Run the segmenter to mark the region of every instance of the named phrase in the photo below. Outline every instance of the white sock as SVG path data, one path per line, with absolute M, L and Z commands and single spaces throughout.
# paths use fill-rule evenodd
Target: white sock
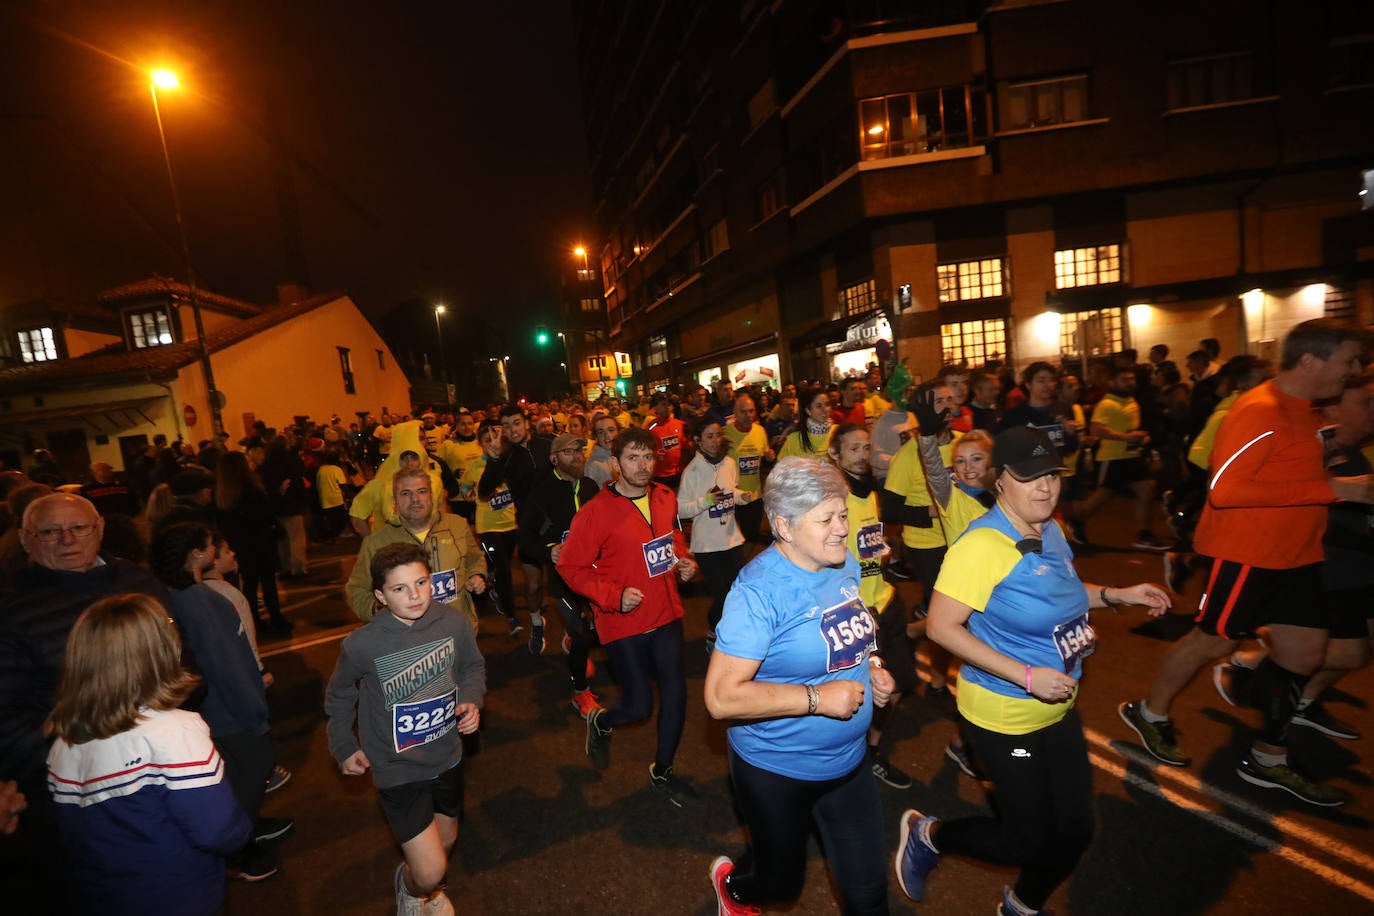
M 932 828 L 937 821 L 932 818 L 919 820 L 917 828 L 918 836 L 922 843 L 932 851 L 939 854 L 939 850 L 935 847 L 932 837 Z
M 1150 710 L 1146 701 L 1142 700 L 1140 703 L 1140 711 L 1142 716 L 1147 722 L 1156 723 L 1167 722 L 1170 718 L 1166 715 L 1159 715 Z
M 1286 752 L 1278 754 L 1271 754 L 1259 751 L 1252 748 L 1250 753 L 1255 762 L 1261 766 L 1266 767 L 1282 766 L 1287 764 L 1287 756 Z

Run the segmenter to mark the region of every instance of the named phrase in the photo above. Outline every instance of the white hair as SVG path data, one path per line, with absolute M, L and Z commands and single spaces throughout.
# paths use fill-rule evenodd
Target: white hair
M 791 525 L 822 502 L 832 498 L 844 499 L 849 491 L 841 472 L 830 463 L 809 457 L 794 456 L 783 459 L 776 464 L 768 478 L 764 490 L 764 508 L 771 527 L 776 531 L 775 519 L 782 518 Z

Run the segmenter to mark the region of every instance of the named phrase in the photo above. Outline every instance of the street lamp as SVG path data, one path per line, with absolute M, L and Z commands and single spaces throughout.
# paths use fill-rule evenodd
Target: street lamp
M 441 373 L 441 383 L 446 379 L 446 363 L 442 339 L 442 329 L 440 320 L 440 316 L 446 312 L 446 306 L 439 302 L 433 309 L 436 323 L 437 339 L 439 350 Z
M 166 69 L 157 69 L 150 73 L 150 90 L 179 236 L 187 279 L 190 303 L 199 344 L 200 360 L 210 408 L 212 429 L 218 442 L 224 430 L 222 417 L 223 397 L 216 389 L 203 321 L 198 299 L 197 285 L 176 184 L 160 110 L 158 89 L 175 90 L 181 85 L 175 73 Z

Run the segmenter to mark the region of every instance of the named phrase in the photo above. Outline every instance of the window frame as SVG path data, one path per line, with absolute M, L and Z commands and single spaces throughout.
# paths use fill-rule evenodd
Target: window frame
M 356 385 L 351 360 L 351 348 L 340 346 L 335 346 L 338 352 L 341 371 L 343 379 L 345 394 L 356 394 Z
M 841 317 L 854 317 L 870 311 L 877 305 L 876 284 L 874 279 L 870 278 L 840 289 L 837 294 L 838 302 L 841 312 Z
M 1062 359 L 1081 359 L 1085 355 L 1077 349 L 1078 328 L 1085 321 L 1106 319 L 1108 323 L 1107 332 L 1104 336 L 1104 347 L 1101 353 L 1086 354 L 1091 358 L 1120 352 L 1129 346 L 1129 327 L 1126 307 L 1109 306 L 1100 308 L 1078 310 L 1061 313 L 1059 337 L 1059 348 Z
M 1066 75 L 1025 80 L 1008 81 L 1002 85 L 1005 93 L 999 96 L 1000 131 L 1024 131 L 1082 123 L 1092 119 L 1089 92 L 1089 78 L 1086 72 Z M 1054 87 L 1056 91 L 1056 107 L 1059 116 L 1043 120 L 1035 117 L 1038 110 L 1036 91 L 1043 87 Z M 1065 87 L 1075 83 L 1081 83 L 1083 100 L 1079 116 L 1072 118 L 1065 117 Z M 1027 117 L 1024 123 L 1012 123 L 1009 113 L 1013 94 L 1027 90 L 1031 91 L 1025 101 Z
M 940 304 L 1011 298 L 1010 279 L 1007 256 L 1000 255 L 993 257 L 973 258 L 936 264 L 937 297 Z M 996 278 L 996 290 L 985 295 L 964 295 L 965 289 L 972 290 L 973 283 L 966 284 L 964 268 L 976 265 L 978 269 L 974 276 L 977 280 L 977 287 L 980 292 L 987 286 L 985 265 L 995 264 Z M 952 285 L 947 287 L 944 272 L 952 269 Z
M 1128 246 L 1123 240 L 1073 248 L 1058 249 L 1054 250 L 1054 281 L 1056 290 L 1074 289 L 1092 286 L 1119 285 L 1128 281 L 1127 258 Z M 1078 257 L 1079 253 L 1094 252 L 1098 252 L 1093 261 L 1093 273 L 1099 277 L 1111 269 L 1100 266 L 1105 256 L 1107 260 L 1114 259 L 1116 277 L 1109 279 L 1087 279 L 1087 270 L 1080 270 L 1081 265 L 1088 263 L 1085 259 Z M 1061 256 L 1072 256 L 1072 283 L 1064 283 L 1065 274 L 1061 272 Z M 1113 254 L 1104 256 L 1102 252 L 1106 249 L 1116 249 Z
M 39 325 L 17 329 L 15 338 L 21 363 L 29 364 L 54 361 L 63 358 L 63 353 L 56 327 L 52 325 Z M 41 354 L 34 350 L 35 341 L 25 335 L 38 334 L 37 345 L 42 348 Z
M 172 345 L 177 342 L 171 316 L 166 306 L 154 306 L 145 308 L 131 309 L 125 312 L 129 343 L 132 349 L 140 350 Z M 158 328 L 158 335 L 165 329 L 168 339 L 165 343 L 160 340 L 150 343 L 146 342 L 141 344 L 138 342 L 140 334 L 147 340 L 146 328 L 137 326 L 140 321 L 156 316 L 157 324 L 164 326 Z
M 946 365 L 962 364 L 972 367 L 982 365 L 993 359 L 1002 359 L 1006 364 L 1012 361 L 1010 346 L 1013 339 L 1010 315 L 977 319 L 967 319 L 943 322 L 939 326 L 942 363 Z M 990 346 L 999 342 L 1001 350 L 994 354 Z M 952 349 L 948 342 L 956 336 L 959 341 Z M 973 332 L 979 336 L 976 341 L 969 337 Z M 992 331 L 992 340 L 988 338 Z
M 986 88 L 970 83 L 962 83 L 862 98 L 857 101 L 860 161 L 873 161 L 912 155 L 924 155 L 952 150 L 976 148 L 985 142 L 989 135 Z M 956 90 L 962 92 L 965 142 L 956 145 L 950 141 L 950 119 L 946 112 L 946 94 Z M 925 120 L 926 130 L 922 130 L 923 119 L 932 117 L 918 101 L 932 92 L 938 100 L 939 129 L 931 129 L 929 120 Z M 901 138 L 893 140 L 893 100 L 905 100 L 907 112 Z M 875 131 L 878 125 L 865 116 L 865 106 L 881 102 L 883 115 L 882 130 Z M 869 140 L 875 136 L 882 136 L 882 141 Z
M 1257 56 L 1251 49 L 1185 57 L 1166 62 L 1165 75 L 1165 113 L 1173 113 L 1250 103 L 1271 98 L 1256 92 L 1255 85 Z M 1214 82 L 1215 74 L 1204 69 L 1222 61 L 1244 61 L 1246 65 L 1244 95 L 1231 94 L 1221 98 Z M 1201 98 L 1191 98 L 1189 74 L 1194 72 L 1200 74 L 1208 82 Z M 1232 83 L 1231 93 L 1237 89 L 1236 73 L 1232 71 L 1228 75 Z

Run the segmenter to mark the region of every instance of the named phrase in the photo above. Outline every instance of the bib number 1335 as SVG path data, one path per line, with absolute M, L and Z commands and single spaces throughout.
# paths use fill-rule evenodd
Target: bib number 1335
M 831 673 L 856 666 L 862 661 L 866 653 L 876 649 L 876 624 L 870 612 L 860 599 L 855 598 L 825 610 L 821 616 L 821 630 L 826 642 L 827 654 L 827 671 Z

